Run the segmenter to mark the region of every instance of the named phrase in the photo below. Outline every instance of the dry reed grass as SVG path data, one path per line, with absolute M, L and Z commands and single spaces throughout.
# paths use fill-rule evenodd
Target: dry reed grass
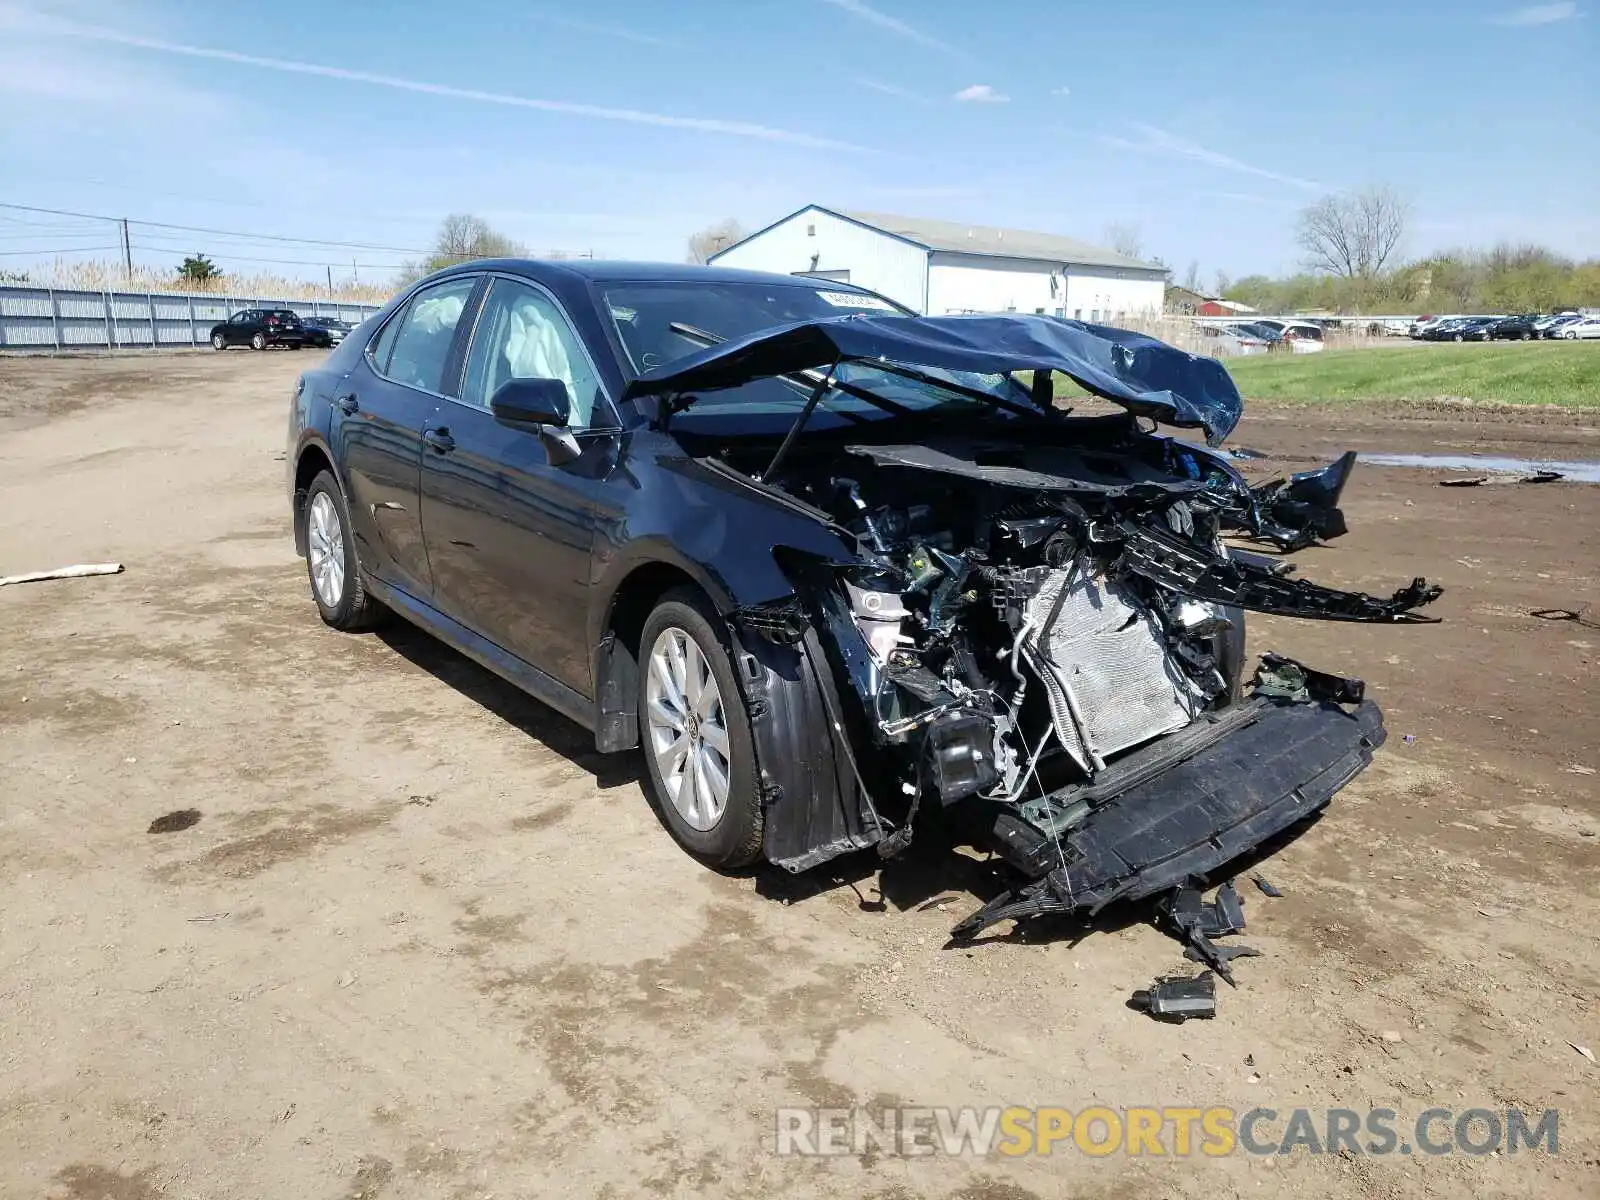
M 130 279 L 120 262 L 111 261 L 69 261 L 57 259 L 48 266 L 28 270 L 28 284 L 70 290 L 150 292 L 295 300 L 328 300 L 375 304 L 385 303 L 394 292 L 390 282 L 367 283 L 335 278 L 332 292 L 323 284 L 269 274 L 250 275 L 230 274 L 202 283 L 179 277 L 174 270 L 136 265 Z

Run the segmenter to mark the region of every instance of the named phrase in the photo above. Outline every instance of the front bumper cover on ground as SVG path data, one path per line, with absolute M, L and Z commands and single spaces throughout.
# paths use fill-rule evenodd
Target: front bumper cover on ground
M 1373 751 L 1386 740 L 1381 711 L 1371 700 L 1355 706 L 1259 699 L 1250 702 L 1255 718 L 1182 761 L 1112 797 L 1099 797 L 1092 810 L 1051 848 L 1061 864 L 1021 890 L 1001 895 L 957 926 L 952 936 L 968 939 L 995 922 L 1053 913 L 1092 914 L 1112 901 L 1141 899 L 1208 875 L 1326 806 L 1335 793 L 1371 762 Z

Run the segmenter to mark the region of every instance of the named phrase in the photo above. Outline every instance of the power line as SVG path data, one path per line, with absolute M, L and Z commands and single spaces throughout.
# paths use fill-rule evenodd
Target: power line
M 123 218 L 114 216 L 0 202 L 0 208 L 11 210 L 83 219 L 122 222 L 143 228 L 164 229 L 220 236 L 229 236 L 309 246 L 324 246 L 345 249 L 372 250 L 406 254 L 427 254 L 427 250 L 358 242 L 296 237 L 194 226 Z
M 63 247 L 51 249 L 23 250 L 0 250 L 0 255 L 8 256 L 49 255 L 88 253 L 121 249 L 116 246 L 91 246 L 89 247 Z

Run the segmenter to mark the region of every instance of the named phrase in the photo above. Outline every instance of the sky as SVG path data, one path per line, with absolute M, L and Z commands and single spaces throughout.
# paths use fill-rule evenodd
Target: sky
M 0 0 L 0 202 L 218 231 L 132 227 L 135 260 L 175 266 L 184 253 L 204 250 L 229 272 L 379 278 L 427 247 L 446 212 L 474 212 L 532 250 L 682 261 L 688 234 L 729 216 L 753 230 L 810 203 L 1046 231 L 1104 244 L 1111 225 L 1135 228 L 1145 254 L 1202 279 L 1297 270 L 1296 213 L 1321 195 L 1378 183 L 1396 189 L 1413 207 L 1407 254 L 1507 240 L 1538 242 L 1579 258 L 1600 253 L 1600 0 L 1526 5 L 1504 0 L 1326 0 L 1315 4 L 1044 0 L 680 0 L 674 6 L 637 0 L 401 0 L 245 5 L 146 0 Z M 117 235 L 111 222 L 0 208 L 0 270 L 20 270 L 44 256 L 113 258 Z

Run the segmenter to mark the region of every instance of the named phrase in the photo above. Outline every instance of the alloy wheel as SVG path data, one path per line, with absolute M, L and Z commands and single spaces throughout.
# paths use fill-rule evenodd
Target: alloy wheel
M 667 798 L 690 828 L 706 833 L 719 823 L 728 805 L 730 768 L 727 722 L 720 690 L 710 664 L 693 637 L 680 627 L 668 626 L 659 634 L 649 652 L 646 686 L 648 741 Z
M 312 500 L 308 517 L 308 540 L 310 574 L 318 598 L 327 610 L 337 609 L 343 597 L 345 581 L 344 536 L 338 511 L 331 496 L 326 491 L 319 491 Z

